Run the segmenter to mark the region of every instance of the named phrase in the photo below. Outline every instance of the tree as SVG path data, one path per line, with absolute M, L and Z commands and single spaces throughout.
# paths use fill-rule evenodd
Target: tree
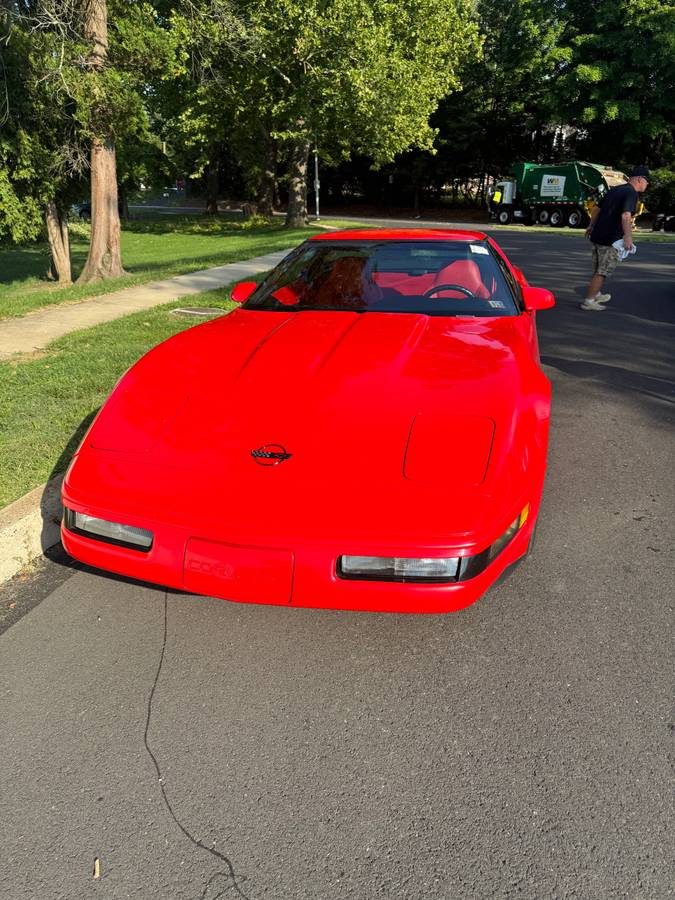
M 65 198 L 75 179 L 81 178 L 88 157 L 92 196 L 92 233 L 88 258 L 79 279 L 83 283 L 122 274 L 115 143 L 122 138 L 140 143 L 150 141 L 145 101 L 151 80 L 161 78 L 174 55 L 171 32 L 163 26 L 152 4 L 127 0 L 2 0 L 8 36 L 2 54 L 13 53 L 21 75 L 21 89 L 8 91 L 8 119 L 14 123 L 16 147 L 20 147 L 19 136 L 24 135 L 23 145 L 32 147 L 32 173 L 29 179 L 27 163 L 20 168 L 17 155 L 12 161 L 15 184 L 18 172 L 25 172 L 23 192 L 47 210 L 47 230 L 55 262 L 67 257 L 67 230 Z
M 265 169 L 270 180 L 275 148 L 288 156 L 289 179 L 288 227 L 297 227 L 306 221 L 307 166 L 310 147 L 318 146 L 324 161 L 335 162 L 353 152 L 366 153 L 379 165 L 412 146 L 431 148 L 434 133 L 428 121 L 442 94 L 458 87 L 457 71 L 459 58 L 477 53 L 479 42 L 469 0 L 402 0 L 397 6 L 386 0 L 334 0 L 330 4 L 320 0 L 280 0 L 272 4 L 258 0 L 245 0 L 239 5 L 252 33 L 252 52 L 256 54 L 255 67 L 242 59 L 231 76 L 238 96 L 246 98 L 247 108 L 237 110 L 240 123 L 246 122 L 253 137 L 271 150 Z
M 88 257 L 78 282 L 88 282 L 124 274 L 121 257 L 116 156 L 116 142 L 123 139 L 151 143 L 146 102 L 149 85 L 164 76 L 171 66 L 175 51 L 174 37 L 161 20 L 156 9 L 147 2 L 134 3 L 129 0 L 72 0 L 76 5 L 75 31 L 84 39 L 85 49 L 81 56 L 79 78 L 70 73 L 71 94 L 76 103 L 76 113 L 82 132 L 91 145 L 90 166 L 91 175 L 92 231 Z
M 156 129 L 168 137 L 169 152 L 176 166 L 194 180 L 205 177 L 207 192 L 207 213 L 218 214 L 218 192 L 222 174 L 222 164 L 236 128 L 236 108 L 238 103 L 247 102 L 236 96 L 231 74 L 238 58 L 247 54 L 250 61 L 250 35 L 242 18 L 234 10 L 228 0 L 183 0 L 173 3 L 167 1 L 162 8 L 164 22 L 172 35 L 174 54 L 171 66 L 171 77 L 163 80 L 151 102 Z
M 85 70 L 89 76 L 86 80 L 94 90 L 95 100 L 87 111 L 92 130 L 91 143 L 91 239 L 87 260 L 78 280 L 82 283 L 123 275 L 120 240 L 121 236 L 118 201 L 116 159 L 113 129 L 107 121 L 106 101 L 108 92 L 101 88 L 108 56 L 107 0 L 83 0 L 82 11 L 82 30 L 89 47 L 84 63 Z
M 48 151 L 32 140 L 27 126 L 31 111 L 31 105 L 26 87 L 30 86 L 28 49 L 25 35 L 14 31 L 7 11 L 0 10 L 0 94 L 2 104 L 0 110 L 0 240 L 7 239 L 17 243 L 37 238 L 43 226 L 42 218 L 44 199 L 50 190 L 41 175 L 47 161 Z
M 558 0 L 479 0 L 477 13 L 484 40 L 482 57 L 463 67 L 460 73 L 463 89 L 442 101 L 438 112 L 432 121 L 439 131 L 437 142 L 439 168 L 446 182 L 476 182 L 484 189 L 487 178 L 504 176 L 516 159 L 538 160 L 553 159 L 563 150 L 555 145 L 557 114 L 553 103 L 558 79 L 572 53 L 559 45 L 566 23 L 564 4 Z
M 37 11 L 26 4 L 9 3 L 0 9 L 0 93 L 5 101 L 0 117 L 2 127 L 0 139 L 0 238 L 6 237 L 17 243 L 38 238 L 46 228 L 51 252 L 51 276 L 60 282 L 70 282 L 71 273 L 67 220 L 67 212 L 80 186 L 84 166 L 74 138 L 75 127 L 71 108 L 62 107 L 61 85 L 46 77 L 45 62 L 52 58 L 51 34 L 42 29 L 29 27 L 29 21 L 20 11 L 33 15 Z
M 443 185 L 453 184 L 480 201 L 487 178 L 505 176 L 515 160 L 552 161 L 573 157 L 591 159 L 624 168 L 638 161 L 673 169 L 674 157 L 673 124 L 675 120 L 675 7 L 670 0 L 619 0 L 615 3 L 608 0 L 479 0 L 476 13 L 484 39 L 482 58 L 470 58 L 458 73 L 463 89 L 443 98 L 430 122 L 438 132 L 435 144 L 436 156 L 418 150 L 396 160 L 395 182 L 421 189 L 430 187 L 438 194 Z
M 597 0 L 593 4 L 583 0 L 566 0 L 567 22 L 563 40 L 571 59 L 560 80 L 557 98 L 559 119 L 577 127 L 578 135 L 577 146 L 593 158 L 612 164 L 647 162 L 655 166 L 672 166 L 674 158 L 675 86 L 675 6 L 671 0 Z

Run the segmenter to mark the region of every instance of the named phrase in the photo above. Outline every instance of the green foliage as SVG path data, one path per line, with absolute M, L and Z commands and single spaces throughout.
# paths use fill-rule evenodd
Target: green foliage
M 473 58 L 479 51 L 478 29 L 472 15 L 472 0 L 369 0 L 282 0 L 272 3 L 255 0 L 241 0 L 234 11 L 221 2 L 202 0 L 173 10 L 171 22 L 178 36 L 177 74 L 183 103 L 175 104 L 180 111 L 166 117 L 169 130 L 192 158 L 192 176 L 201 175 L 216 148 L 229 144 L 255 180 L 261 171 L 263 149 L 270 136 L 277 144 L 281 156 L 301 137 L 319 145 L 323 161 L 338 161 L 354 153 L 368 153 L 378 165 L 413 146 L 432 148 L 434 133 L 428 122 L 442 95 L 459 87 L 457 72 L 461 59 Z M 164 82 L 165 99 L 175 99 L 171 83 Z
M 244 53 L 251 62 L 251 38 L 241 16 L 235 13 L 227 0 L 179 0 L 163 4 L 163 20 L 172 42 L 172 57 L 160 78 L 153 81 L 153 88 L 146 100 L 156 129 L 167 142 L 167 152 L 176 172 L 186 172 L 193 178 L 201 177 L 221 145 L 228 143 L 236 126 L 235 108 L 238 102 L 231 76 L 236 57 Z
M 652 170 L 652 179 L 649 190 L 645 197 L 646 204 L 649 210 L 653 212 L 675 212 L 675 170 L 664 168 L 661 168 Z
M 254 68 L 244 64 L 236 74 L 241 87 L 250 87 L 258 101 L 258 109 L 278 140 L 289 143 L 306 134 L 334 159 L 356 152 L 367 153 L 379 164 L 412 146 L 431 148 L 434 134 L 428 120 L 443 95 L 458 87 L 457 71 L 460 58 L 476 54 L 479 42 L 469 0 L 404 0 L 396 5 L 388 0 L 336 0 L 328 5 L 322 0 L 281 0 L 275 3 L 250 2 L 243 4 L 263 55 Z
M 547 128 L 554 120 L 551 107 L 556 80 L 570 53 L 559 44 L 564 25 L 558 0 L 479 0 L 478 13 L 481 32 L 485 35 L 482 59 L 467 61 L 460 73 L 464 90 L 444 101 L 434 121 L 440 131 L 438 145 L 448 177 L 491 175 L 503 175 L 517 158 L 531 159 L 543 154 L 550 158 L 554 154 L 553 135 Z
M 463 88 L 442 100 L 430 123 L 438 132 L 435 142 L 436 155 L 414 152 L 399 157 L 386 174 L 393 178 L 393 187 L 368 175 L 364 163 L 345 168 L 342 182 L 349 191 L 360 191 L 391 206 L 410 205 L 422 189 L 438 198 L 449 183 L 478 198 L 486 177 L 504 177 L 516 160 L 549 161 L 583 157 L 621 168 L 642 162 L 674 168 L 673 124 L 675 120 L 675 7 L 670 0 L 596 0 L 478 0 L 477 13 L 483 44 L 483 57 L 467 59 L 458 73 Z
M 569 63 L 561 73 L 555 90 L 556 109 L 559 119 L 569 125 L 582 127 L 577 146 L 590 157 L 624 165 L 645 160 L 655 165 L 673 161 L 673 124 L 675 120 L 675 6 L 671 0 L 597 0 L 593 4 L 583 0 L 565 0 L 566 26 L 560 42 L 570 54 Z
M 47 0 L 0 0 L 0 33 L 12 39 L 0 41 L 0 240 L 30 240 L 40 232 L 44 202 L 55 196 L 61 209 L 82 196 L 89 142 L 104 136 L 116 142 L 120 183 L 131 191 L 141 183 L 162 186 L 182 171 L 200 179 L 214 160 L 221 160 L 221 175 L 238 191 L 243 179 L 252 194 L 267 163 L 265 151 L 275 144 L 282 168 L 297 141 L 318 145 L 322 162 L 343 165 L 350 156 L 360 157 L 358 180 L 382 194 L 383 183 L 366 173 L 371 166 L 385 167 L 399 185 L 441 193 L 444 185 L 506 174 L 516 159 L 588 158 L 623 168 L 640 161 L 672 170 L 675 163 L 675 4 L 668 0 L 389 0 L 108 0 L 109 44 L 107 65 L 99 72 L 87 65 L 88 43 L 83 33 L 79 0 L 48 1 L 66 22 L 33 27 L 30 17 L 47 7 Z M 19 8 L 30 18 L 15 18 Z
M 23 153 L 21 137 L 17 135 L 16 143 L 5 139 L 0 139 L 0 242 L 5 238 L 17 243 L 36 239 L 42 230 L 43 225 L 42 218 L 43 209 L 37 198 L 30 193 L 30 173 L 34 171 L 29 159 Z M 13 177 L 9 176 L 13 170 Z
M 41 44 L 40 34 L 32 39 L 23 31 L 15 27 L 7 14 L 0 11 L 0 92 L 5 99 L 0 135 L 0 239 L 15 242 L 33 240 L 42 232 L 44 206 L 47 200 L 55 195 L 62 186 L 58 171 L 58 153 L 52 141 L 58 132 L 44 84 L 39 81 Z
M 0 94 L 6 98 L 0 145 L 0 237 L 17 242 L 35 239 L 42 231 L 44 207 L 52 199 L 63 212 L 83 194 L 90 141 L 104 138 L 118 142 L 122 181 L 132 188 L 141 181 L 163 180 L 170 169 L 150 131 L 147 101 L 151 79 L 160 79 L 171 67 L 176 53 L 175 35 L 160 22 L 158 11 L 149 3 L 127 0 L 108 0 L 109 28 L 109 48 L 106 66 L 98 72 L 85 64 L 90 50 L 85 36 L 81 5 L 67 1 L 51 7 L 51 18 L 45 17 L 46 5 L 40 2 L 21 8 L 24 15 L 19 17 L 16 5 L 8 1 L 0 12 Z
M 118 183 L 125 191 L 138 191 L 142 185 L 146 188 L 161 187 L 173 181 L 176 176 L 176 170 L 170 158 L 162 152 L 160 141 L 150 130 L 150 123 L 145 123 L 142 139 L 130 139 L 126 134 L 117 141 L 117 157 Z

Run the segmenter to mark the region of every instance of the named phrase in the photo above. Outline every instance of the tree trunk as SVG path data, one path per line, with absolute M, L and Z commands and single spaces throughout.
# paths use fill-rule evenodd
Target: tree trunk
M 289 195 L 285 225 L 289 228 L 303 228 L 307 220 L 307 173 L 310 141 L 304 137 L 297 140 L 292 146 L 290 162 L 290 172 Z
M 276 182 L 277 152 L 277 146 L 265 126 L 261 126 L 261 132 L 264 143 L 264 153 L 263 170 L 257 198 L 258 214 L 272 219 L 274 212 L 274 205 Z
M 219 165 L 218 148 L 214 147 L 210 151 L 207 175 L 207 197 L 206 214 L 218 216 L 219 171 Z
M 45 212 L 45 217 L 51 256 L 51 277 L 56 281 L 63 284 L 71 283 L 72 278 L 67 217 L 59 211 L 53 200 L 48 202 Z
M 125 275 L 121 260 L 120 225 L 118 206 L 115 146 L 111 138 L 103 135 L 93 140 L 91 151 L 91 238 L 88 257 L 83 270 L 78 279 L 78 283 L 85 283 Z M 83 0 L 84 34 L 91 45 L 85 64 L 92 72 L 101 72 L 106 65 L 108 46 L 107 13 L 107 0 Z
M 118 208 L 115 156 L 114 144 L 95 140 L 92 146 L 91 159 L 91 239 L 88 257 L 83 270 L 78 279 L 78 283 L 84 283 L 122 276 L 126 274 L 122 266 L 120 236 L 121 232 Z

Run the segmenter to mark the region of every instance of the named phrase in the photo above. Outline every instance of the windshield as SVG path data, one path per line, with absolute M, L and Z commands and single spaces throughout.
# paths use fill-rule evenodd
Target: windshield
M 245 309 L 285 311 L 322 310 L 368 312 L 407 312 L 431 315 L 492 317 L 519 315 L 516 302 L 500 265 L 487 241 L 360 241 L 352 243 L 343 240 L 307 242 L 286 257 L 244 304 Z

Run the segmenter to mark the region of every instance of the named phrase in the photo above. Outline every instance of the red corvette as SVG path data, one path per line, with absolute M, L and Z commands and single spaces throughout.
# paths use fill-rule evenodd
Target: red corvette
M 167 586 L 231 600 L 310 607 L 437 613 L 458 610 L 477 600 L 508 566 L 527 553 L 538 512 L 545 473 L 551 387 L 540 367 L 534 311 L 554 306 L 552 293 L 529 285 L 489 236 L 473 231 L 412 229 L 330 232 L 312 238 L 293 251 L 259 284 L 241 282 L 231 296 L 243 305 L 231 314 L 190 329 L 160 344 L 137 362 L 121 380 L 89 430 L 64 479 L 62 542 L 71 555 L 93 566 Z

